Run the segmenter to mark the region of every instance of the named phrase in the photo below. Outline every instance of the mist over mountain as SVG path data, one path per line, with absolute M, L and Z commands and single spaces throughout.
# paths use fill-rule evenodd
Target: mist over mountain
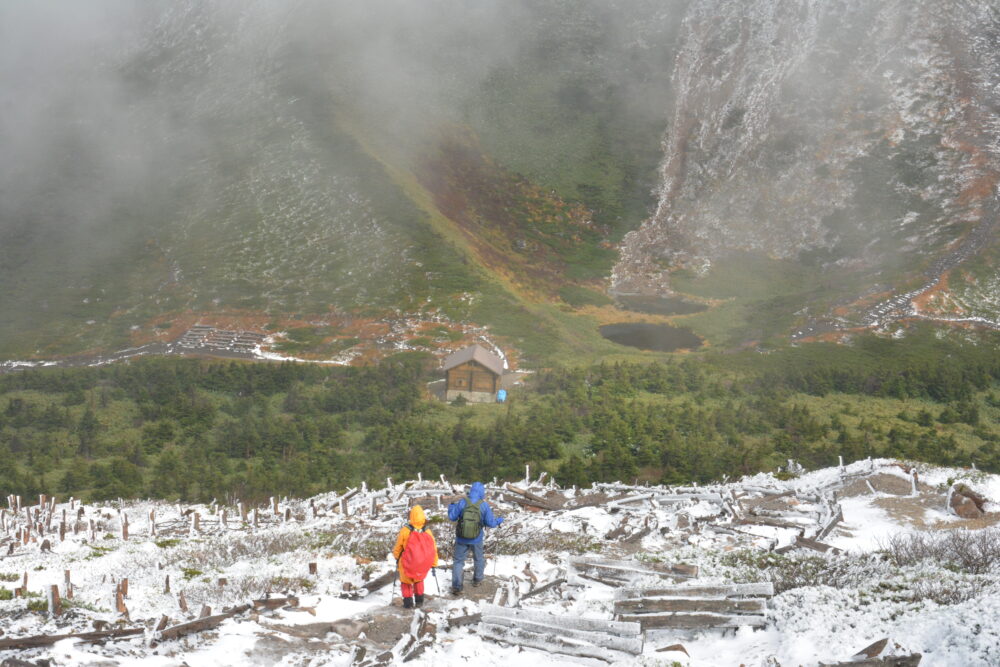
M 988 3 L 805 3 L 795 11 L 765 0 L 738 6 L 704 0 L 613 2 L 321 2 L 317 0 L 75 3 L 51 1 L 0 6 L 0 311 L 0 353 L 8 357 L 113 349 L 178 336 L 186 324 L 223 316 L 240 327 L 337 320 L 346 341 L 367 335 L 344 328 L 343 318 L 395 316 L 493 326 L 517 346 L 516 316 L 535 320 L 541 337 L 584 328 L 597 338 L 593 319 L 573 318 L 610 291 L 681 295 L 713 307 L 689 322 L 698 334 L 727 343 L 782 332 L 850 304 L 845 326 L 864 309 L 855 300 L 921 282 L 932 264 L 977 229 L 985 239 L 954 273 L 947 296 L 927 305 L 935 316 L 996 318 L 997 297 L 992 226 L 998 168 L 998 9 Z M 764 332 L 751 316 L 763 302 L 776 314 Z M 756 289 L 732 290 L 735 275 Z M 619 316 L 606 305 L 602 322 Z

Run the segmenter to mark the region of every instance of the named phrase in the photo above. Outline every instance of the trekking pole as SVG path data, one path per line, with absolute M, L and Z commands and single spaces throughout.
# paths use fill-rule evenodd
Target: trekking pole
M 399 573 L 398 566 L 398 561 L 397 559 L 396 566 L 394 570 L 394 574 L 392 586 L 390 589 L 390 598 L 387 604 L 391 605 L 393 601 L 396 582 Z
M 493 569 L 492 576 L 495 577 L 496 575 L 497 556 L 496 547 L 496 540 L 494 537 L 493 542 L 493 546 L 491 550 L 492 554 L 493 562 Z
M 441 591 L 437 576 L 436 575 L 436 567 L 431 568 L 432 573 L 435 581 L 437 591 L 439 596 L 441 595 Z

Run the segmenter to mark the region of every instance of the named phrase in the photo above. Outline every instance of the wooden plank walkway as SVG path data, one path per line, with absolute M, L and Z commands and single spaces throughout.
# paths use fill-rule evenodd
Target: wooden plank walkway
M 579 657 L 594 658 L 610 662 L 622 658 L 622 654 L 633 656 L 641 654 L 643 646 L 643 638 L 640 624 L 606 619 L 590 619 L 571 616 L 559 616 L 539 611 L 516 609 L 483 603 L 481 607 L 481 621 L 476 631 L 482 636 L 497 641 Z
M 596 581 L 615 587 L 636 583 L 641 579 L 653 577 L 675 581 L 693 578 L 698 575 L 698 567 L 684 564 L 673 564 L 615 560 L 595 557 L 575 557 L 568 560 L 568 579 L 571 584 L 580 584 L 579 578 Z
M 773 596 L 773 583 L 759 583 L 712 586 L 678 586 L 659 588 L 637 588 L 623 589 L 617 592 L 614 606 L 617 620 L 639 623 L 644 630 L 661 628 L 694 629 L 750 627 L 762 627 L 766 625 L 767 597 Z

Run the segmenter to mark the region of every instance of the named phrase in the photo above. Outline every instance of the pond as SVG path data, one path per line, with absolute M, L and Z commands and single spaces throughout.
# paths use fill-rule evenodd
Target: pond
M 696 313 L 707 310 L 708 306 L 700 303 L 689 301 L 676 297 L 638 296 L 618 296 L 616 301 L 620 308 L 643 313 L 665 315 L 682 315 Z
M 599 330 L 603 337 L 616 343 L 645 350 L 667 352 L 689 349 L 695 349 L 701 346 L 703 340 L 688 329 L 681 328 L 660 324 L 638 323 L 618 323 L 601 326 Z

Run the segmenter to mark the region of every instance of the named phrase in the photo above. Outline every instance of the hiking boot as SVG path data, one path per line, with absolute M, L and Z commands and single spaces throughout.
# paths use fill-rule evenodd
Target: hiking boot
M 412 597 L 403 597 L 403 608 L 409 609 L 414 607 L 414 601 Z
M 479 587 L 482 583 L 483 580 L 473 580 L 472 584 L 474 588 L 475 587 Z
M 462 589 L 452 587 L 454 588 L 451 588 L 450 592 L 452 596 L 457 596 L 461 595 L 462 591 Z
M 419 608 L 423 605 L 424 601 L 424 595 L 422 594 L 417 594 L 414 601 L 415 607 Z

